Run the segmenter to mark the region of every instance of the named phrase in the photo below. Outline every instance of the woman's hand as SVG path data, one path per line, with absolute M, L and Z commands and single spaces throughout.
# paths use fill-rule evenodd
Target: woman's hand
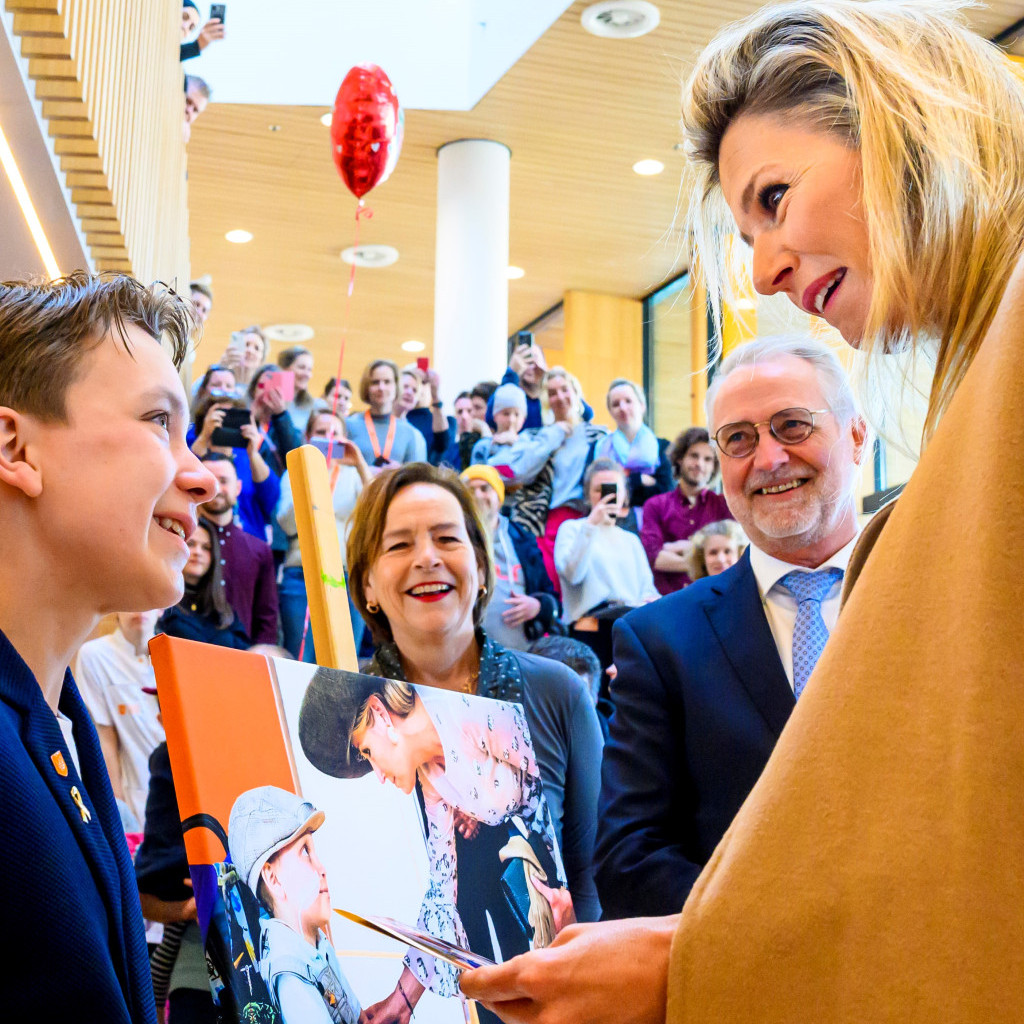
M 503 623 L 510 627 L 519 626 L 536 618 L 541 613 L 541 605 L 538 599 L 524 594 L 514 594 L 504 601 L 508 607 L 502 614 Z
M 547 948 L 512 958 L 500 965 L 464 972 L 459 983 L 466 997 L 480 1001 L 509 1024 L 662 1024 L 665 1020 L 669 951 L 679 917 L 671 916 L 568 926 Z
M 479 832 L 480 828 L 480 822 L 475 818 L 467 814 L 459 808 L 454 808 L 454 814 L 453 818 L 455 827 L 458 832 L 465 840 L 473 840 Z
M 577 923 L 574 908 L 569 890 L 564 887 L 551 888 L 541 881 L 537 876 L 533 876 L 531 880 L 534 887 L 545 899 L 551 907 L 554 921 L 554 926 L 556 935 L 565 927 Z
M 517 432 L 507 431 L 494 434 L 492 438 L 492 443 L 496 445 L 510 445 L 514 444 L 518 437 Z
M 230 345 L 218 361 L 219 364 L 231 369 L 237 375 L 241 368 L 241 353 L 239 349 Z
M 409 1024 L 413 1011 L 424 991 L 423 987 L 406 966 L 399 978 L 394 991 L 383 1000 L 364 1009 L 360 1015 L 359 1024 Z
M 278 415 L 282 413 L 286 410 L 287 406 L 282 393 L 276 386 L 269 385 L 260 389 L 253 406 L 260 405 L 266 409 L 269 415 Z
M 592 508 L 587 520 L 590 524 L 597 526 L 614 525 L 616 520 L 617 495 L 608 495 L 603 498 Z
M 208 448 L 212 443 L 212 435 L 214 431 L 222 425 L 226 410 L 227 408 L 215 406 L 208 411 L 204 419 L 202 430 L 197 440 L 201 442 Z
M 262 443 L 262 438 L 260 433 L 254 422 L 250 418 L 250 422 L 240 427 L 240 433 L 247 442 L 247 450 L 251 461 L 254 456 L 258 454 Z

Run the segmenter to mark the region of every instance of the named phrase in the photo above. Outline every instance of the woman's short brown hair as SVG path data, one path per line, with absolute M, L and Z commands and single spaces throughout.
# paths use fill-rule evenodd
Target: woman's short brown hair
M 175 367 L 181 368 L 197 326 L 193 304 L 162 285 L 145 286 L 126 274 L 76 272 L 47 282 L 15 281 L 0 283 L 0 404 L 49 422 L 66 422 L 66 392 L 78 377 L 83 357 L 109 334 L 129 348 L 126 327 L 136 326 L 157 341 L 169 341 Z
M 473 496 L 454 471 L 446 467 L 436 467 L 424 462 L 415 462 L 381 473 L 363 490 L 352 516 L 353 527 L 347 543 L 348 584 L 351 597 L 378 644 L 393 639 L 391 627 L 382 609 L 372 613 L 367 608 L 365 589 L 369 572 L 380 553 L 388 509 L 395 496 L 407 487 L 417 484 L 431 484 L 452 493 L 460 505 L 469 538 L 476 555 L 486 589 L 474 604 L 473 617 L 475 626 L 480 627 L 494 583 L 493 559 L 487 532 L 480 518 Z
M 370 362 L 364 370 L 359 382 L 359 397 L 364 403 L 369 404 L 369 388 L 372 375 L 376 369 L 382 366 L 391 367 L 397 392 L 400 379 L 400 371 L 398 366 L 394 361 L 387 359 L 377 359 Z

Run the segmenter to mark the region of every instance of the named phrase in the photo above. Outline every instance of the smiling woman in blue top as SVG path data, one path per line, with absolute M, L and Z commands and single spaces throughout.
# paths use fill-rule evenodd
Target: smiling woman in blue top
M 182 595 L 187 540 L 196 527 L 196 506 L 213 495 L 216 481 L 186 446 L 187 401 L 176 367 L 185 358 L 194 324 L 191 303 L 123 277 L 76 275 L 42 284 L 0 284 L 0 615 L 0 818 L 3 822 L 4 906 L 8 930 L 0 995 L 7 1024 L 34 1021 L 67 1006 L 78 1019 L 140 1024 L 154 1020 L 154 1003 L 138 892 L 97 735 L 67 665 L 105 613 L 172 606 Z M 174 361 L 158 342 L 170 341 Z

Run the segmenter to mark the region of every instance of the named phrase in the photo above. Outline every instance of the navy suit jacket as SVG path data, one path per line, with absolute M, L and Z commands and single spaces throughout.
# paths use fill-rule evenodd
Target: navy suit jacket
M 79 775 L 52 710 L 47 704 L 32 672 L 0 631 L 0 850 L 2 902 L 6 924 L 0 1002 L 4 1022 L 16 1024 L 60 1017 L 118 1024 L 149 1024 L 156 1019 L 142 917 L 134 875 L 96 732 L 69 670 L 65 675 L 59 709 L 71 720 L 82 771 Z M 92 819 L 86 822 L 70 793 L 75 786 Z M 52 758 L 58 751 L 63 759 L 63 776 Z
M 625 616 L 613 627 L 614 659 L 618 674 L 610 689 L 614 708 L 604 755 L 595 872 L 599 895 L 606 919 L 678 913 L 701 870 L 760 775 L 796 702 L 770 630 L 748 554 L 724 574 L 704 579 Z

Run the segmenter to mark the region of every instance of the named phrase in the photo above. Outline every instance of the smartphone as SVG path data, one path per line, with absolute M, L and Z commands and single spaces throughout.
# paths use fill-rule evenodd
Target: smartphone
M 532 332 L 523 330 L 518 332 L 513 336 L 508 339 L 508 346 L 507 359 L 511 360 L 512 355 L 516 349 L 523 348 L 531 348 L 534 343 L 534 336 Z
M 223 26 L 225 19 L 226 4 L 211 4 L 210 11 L 210 19 L 218 19 Z
M 600 485 L 600 496 L 601 500 L 611 497 L 617 500 L 618 494 L 618 485 L 615 483 L 604 483 Z
M 245 333 L 241 331 L 232 331 L 227 348 L 228 353 L 232 352 L 236 354 L 238 363 L 241 364 L 244 355 L 245 347 Z
M 280 392 L 286 405 L 292 403 L 295 397 L 295 376 L 294 371 L 286 370 L 274 370 L 266 373 L 260 380 L 260 387 L 276 387 Z
M 221 426 L 214 429 L 211 438 L 211 444 L 216 447 L 247 448 L 248 442 L 241 432 L 241 428 L 251 422 L 251 415 L 249 410 L 244 408 L 237 409 L 233 408 L 225 410 Z
M 425 374 L 429 371 L 429 357 L 417 357 L 416 364 L 419 370 Z

